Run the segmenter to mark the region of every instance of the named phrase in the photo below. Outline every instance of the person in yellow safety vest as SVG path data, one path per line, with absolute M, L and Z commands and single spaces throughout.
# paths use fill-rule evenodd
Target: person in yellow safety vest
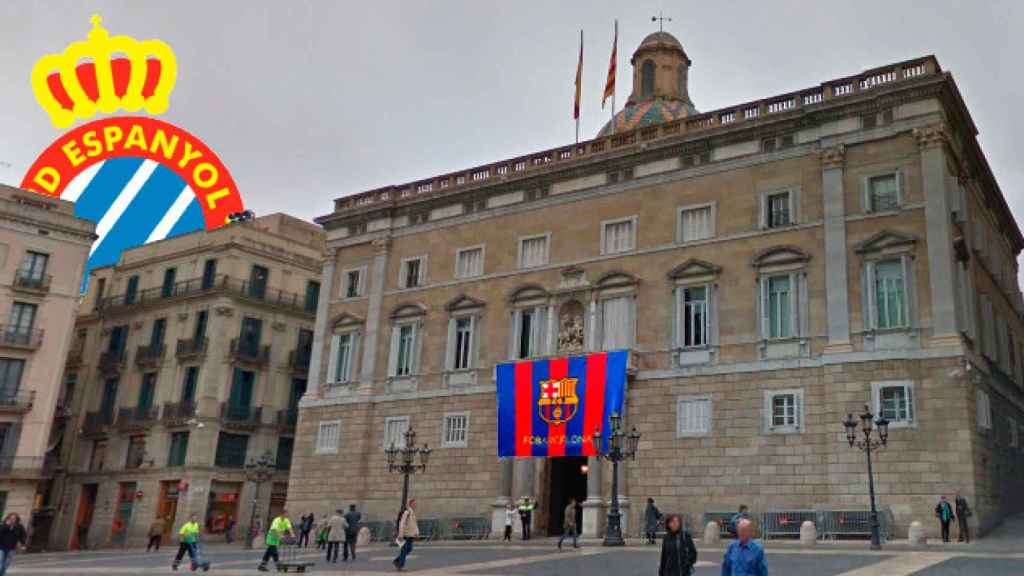
M 518 507 L 518 511 L 520 516 L 522 527 L 522 540 L 528 540 L 531 538 L 531 528 L 533 512 L 536 506 L 534 502 L 527 496 L 523 496 Z
M 267 547 L 261 562 L 258 567 L 258 570 L 264 572 L 268 571 L 267 566 L 268 561 L 272 558 L 276 566 L 279 562 L 278 547 L 281 542 L 281 536 L 286 533 L 290 538 L 294 539 L 295 535 L 290 521 L 287 516 L 287 510 L 282 510 L 280 514 L 272 522 L 265 538 Z
M 200 530 L 196 514 L 191 514 L 188 521 L 179 529 L 179 548 L 172 564 L 172 570 L 176 571 L 186 553 L 188 554 L 190 561 L 194 563 L 196 560 L 196 545 Z

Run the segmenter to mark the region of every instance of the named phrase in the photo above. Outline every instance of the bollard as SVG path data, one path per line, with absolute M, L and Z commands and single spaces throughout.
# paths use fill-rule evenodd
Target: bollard
M 709 521 L 704 529 L 703 540 L 703 544 L 717 544 L 720 539 L 720 528 L 717 522 Z
M 371 543 L 371 534 L 369 528 L 364 526 L 359 529 L 357 537 L 357 547 L 363 547 Z
M 806 520 L 801 524 L 800 531 L 800 541 L 801 545 L 808 546 L 816 544 L 817 540 L 817 534 L 814 522 Z
M 918 521 L 912 521 L 908 530 L 908 540 L 911 545 L 922 545 L 926 543 L 924 526 Z

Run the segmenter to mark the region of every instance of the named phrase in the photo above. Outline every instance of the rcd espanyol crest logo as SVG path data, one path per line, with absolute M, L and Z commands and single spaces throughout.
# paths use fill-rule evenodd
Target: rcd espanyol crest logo
M 116 263 L 124 249 L 186 233 L 223 226 L 230 215 L 245 209 L 232 176 L 211 149 L 187 131 L 148 116 L 112 116 L 86 123 L 62 135 L 40 155 L 23 179 L 21 188 L 75 202 L 76 216 L 97 222 L 97 238 L 92 245 L 84 276 L 93 268 Z M 170 47 L 160 40 L 137 40 L 128 36 L 111 36 L 94 14 L 87 40 L 71 43 L 62 53 L 46 55 L 36 62 L 30 78 L 35 97 L 56 128 L 65 129 L 79 119 L 87 119 L 99 113 L 110 114 L 120 110 L 158 115 L 166 111 L 178 74 L 176 58 Z

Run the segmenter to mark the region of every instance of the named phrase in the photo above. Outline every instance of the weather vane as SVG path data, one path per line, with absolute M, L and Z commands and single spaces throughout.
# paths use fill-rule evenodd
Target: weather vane
M 655 22 L 655 21 L 659 22 L 659 31 L 663 32 L 663 25 L 666 20 L 670 22 L 673 20 L 669 17 L 664 17 L 662 12 L 663 11 L 659 10 L 659 15 L 651 18 L 651 22 Z

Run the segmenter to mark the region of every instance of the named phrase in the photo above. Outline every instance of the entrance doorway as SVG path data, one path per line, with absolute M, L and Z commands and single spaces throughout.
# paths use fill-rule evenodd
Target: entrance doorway
M 176 528 L 176 517 L 179 495 L 179 480 L 161 482 L 157 515 L 165 520 L 164 527 L 164 536 L 169 538 L 172 530 Z
M 118 503 L 112 528 L 111 541 L 113 545 L 125 545 L 127 540 L 127 536 L 131 522 L 137 483 L 133 482 L 119 483 L 118 499 Z
M 579 505 L 586 499 L 587 490 L 586 457 L 562 457 L 549 459 L 547 469 L 546 494 L 542 502 L 545 511 L 547 535 L 561 535 L 563 531 L 565 509 L 572 498 L 577 501 L 576 518 L 577 531 L 582 524 L 582 509 Z
M 81 489 L 74 529 L 71 535 L 70 549 L 75 550 L 81 550 L 88 549 L 88 534 L 92 520 L 98 489 L 98 484 L 84 484 Z

